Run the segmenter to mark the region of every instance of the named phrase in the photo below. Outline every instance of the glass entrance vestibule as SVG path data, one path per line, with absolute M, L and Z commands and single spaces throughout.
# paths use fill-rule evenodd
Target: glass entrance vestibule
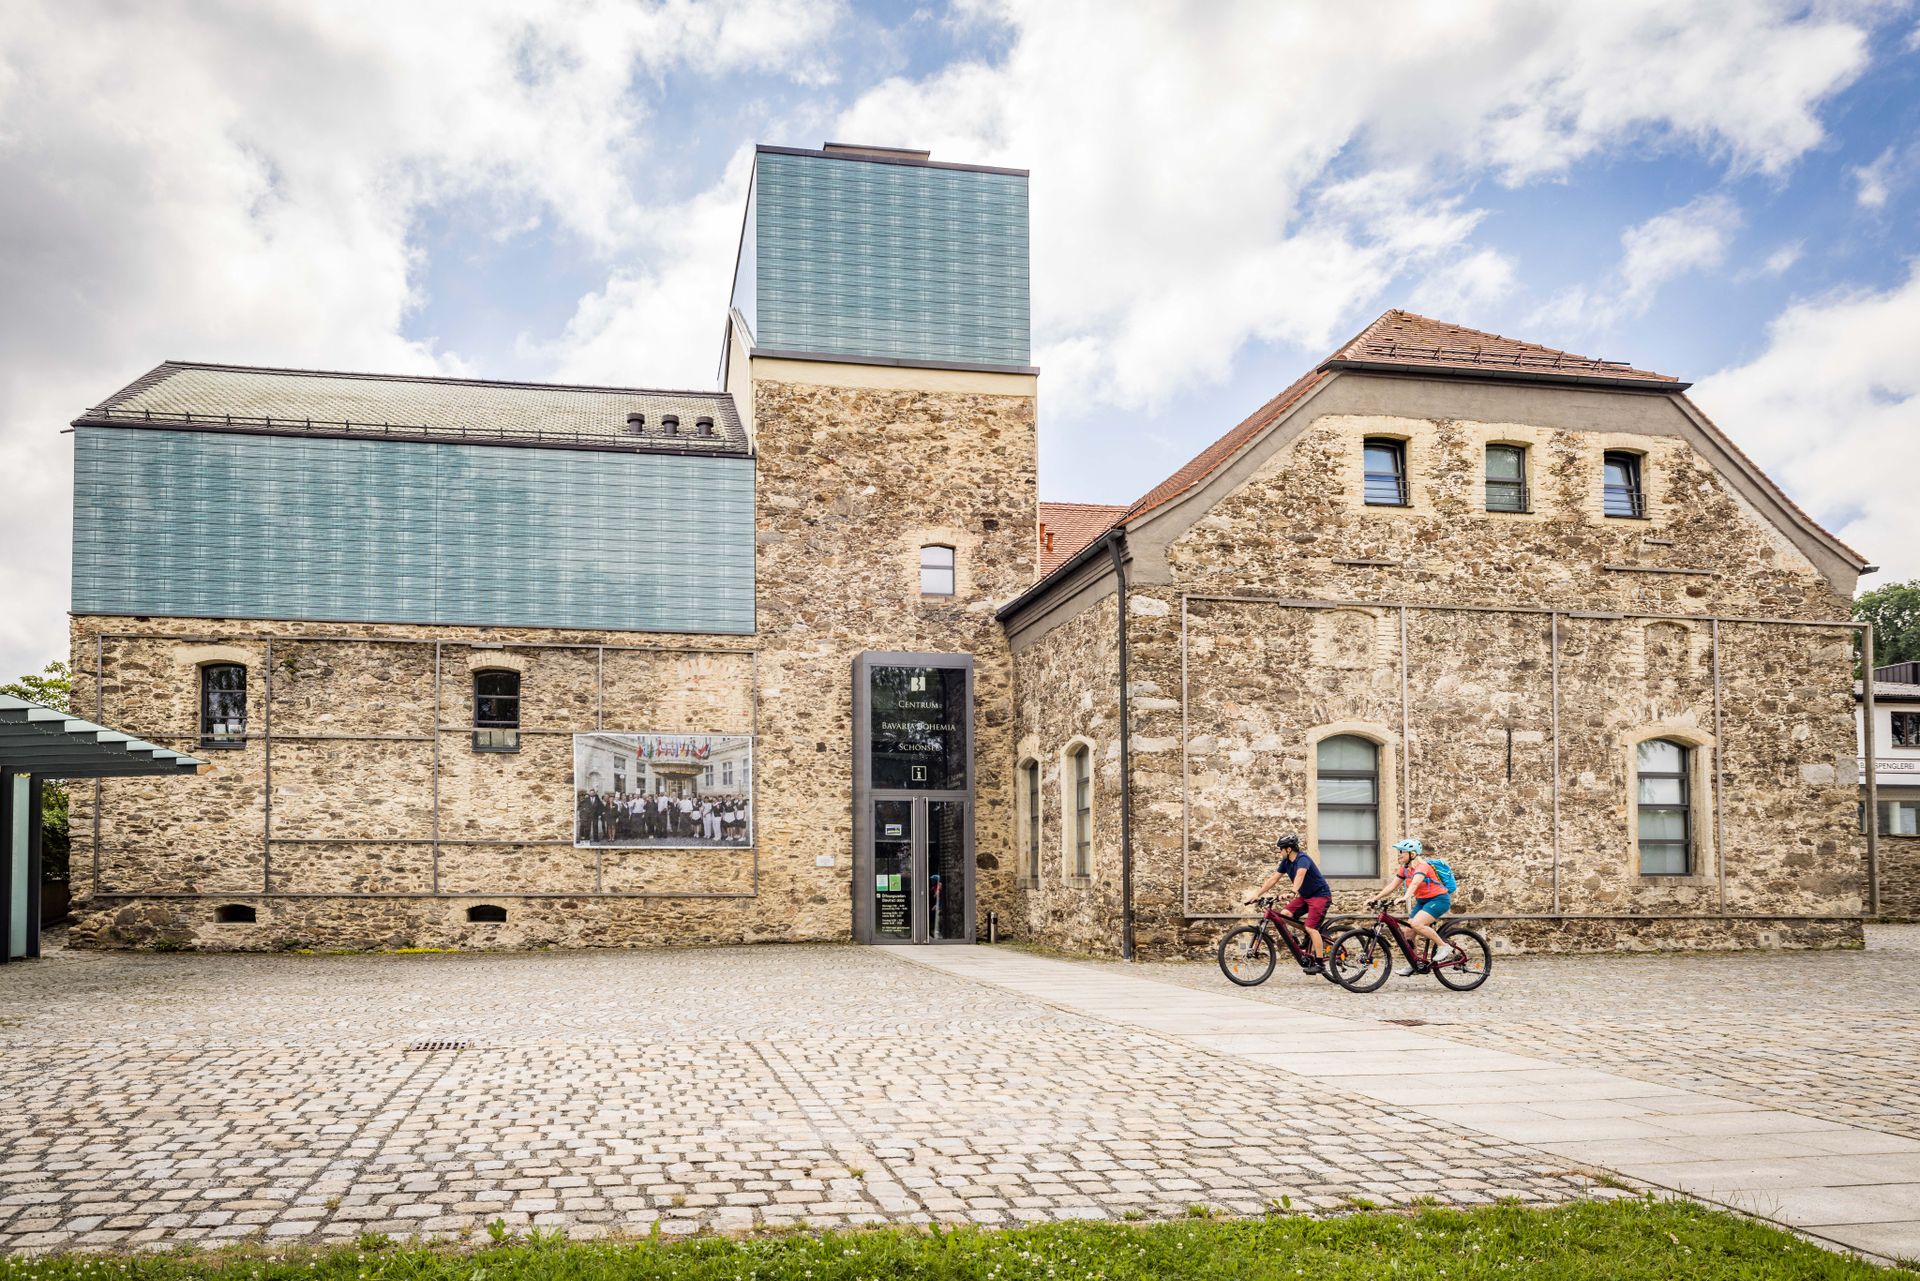
M 972 744 L 973 666 L 970 655 L 891 653 L 861 654 L 854 663 L 854 843 L 853 922 L 855 939 L 868 943 L 971 943 L 975 913 Z

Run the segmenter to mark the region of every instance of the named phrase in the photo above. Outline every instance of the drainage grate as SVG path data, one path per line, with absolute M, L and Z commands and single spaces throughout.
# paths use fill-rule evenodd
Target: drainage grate
M 464 1050 L 470 1047 L 470 1041 L 466 1039 L 430 1039 L 415 1042 L 408 1046 L 407 1052 L 412 1053 L 422 1052 L 427 1053 Z
M 1387 1019 L 1383 1022 L 1403 1026 L 1422 1026 L 1427 1025 L 1428 1021 L 1423 1019 L 1413 1018 L 1405 1018 L 1403 1019 Z

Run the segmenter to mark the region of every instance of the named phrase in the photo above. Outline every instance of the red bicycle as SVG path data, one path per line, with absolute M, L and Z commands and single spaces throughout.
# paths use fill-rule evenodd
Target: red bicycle
M 1274 971 L 1282 944 L 1306 973 L 1317 973 L 1337 982 L 1330 968 L 1312 955 L 1310 939 L 1302 922 L 1277 910 L 1277 896 L 1266 896 L 1257 900 L 1263 916 L 1259 921 L 1238 926 L 1228 931 L 1219 942 L 1217 951 L 1220 968 L 1229 980 L 1239 986 L 1255 986 L 1265 981 Z
M 1349 991 L 1369 994 L 1382 986 L 1393 971 L 1393 956 L 1396 946 L 1416 974 L 1431 973 L 1443 986 L 1455 991 L 1471 991 L 1484 983 L 1491 973 L 1493 954 L 1483 934 L 1462 923 L 1444 923 L 1437 931 L 1459 954 L 1437 964 L 1431 957 L 1431 945 L 1414 933 L 1406 920 L 1389 912 L 1384 904 L 1370 899 L 1368 906 L 1378 911 L 1374 923 L 1351 928 L 1328 940 L 1327 977 Z

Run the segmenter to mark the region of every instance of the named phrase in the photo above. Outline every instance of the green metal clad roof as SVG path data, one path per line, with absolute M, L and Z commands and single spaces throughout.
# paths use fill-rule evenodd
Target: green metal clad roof
M 76 778 L 195 773 L 205 762 L 54 709 L 9 695 L 0 694 L 0 767 L 20 773 L 59 778 Z

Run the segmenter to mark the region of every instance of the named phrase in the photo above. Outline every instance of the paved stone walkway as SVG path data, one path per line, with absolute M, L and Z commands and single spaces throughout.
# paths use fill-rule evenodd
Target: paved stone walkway
M 1397 1115 L 1357 1089 L 1317 1087 L 1314 1122 L 1298 1120 L 1299 1091 L 1257 1060 L 926 967 L 888 949 L 765 947 L 652 952 L 356 957 L 146 955 L 56 952 L 43 962 L 0 968 L 0 1250 L 162 1246 L 182 1242 L 350 1240 L 359 1232 L 459 1236 L 492 1221 L 566 1228 L 573 1235 L 899 1221 L 1015 1222 L 1076 1217 L 1178 1216 L 1199 1203 L 1248 1214 L 1283 1196 L 1302 1209 L 1393 1202 L 1557 1201 L 1601 1190 L 1561 1159 L 1515 1141 Z M 921 949 L 945 957 L 1009 955 L 1004 949 Z M 424 1040 L 466 1041 L 463 1050 L 410 1049 Z
M 1784 1223 L 1823 1240 L 1893 1259 L 1920 1258 L 1920 1078 L 1914 1074 L 1920 1031 L 1909 1009 L 1912 981 L 1920 971 L 1920 926 L 1872 927 L 1864 953 L 1498 959 L 1494 979 L 1474 994 L 1449 994 L 1428 979 L 1392 979 L 1381 992 L 1360 999 L 1285 969 L 1261 989 L 1235 989 L 1211 966 L 997 961 L 989 950 L 927 960 L 1022 991 L 1042 991 L 1064 1008 L 1100 1012 L 1290 1072 L 1305 1074 L 1471 1133 L 1494 1135 Z M 1335 1021 L 1316 1035 L 1303 1035 L 1302 1017 Z

